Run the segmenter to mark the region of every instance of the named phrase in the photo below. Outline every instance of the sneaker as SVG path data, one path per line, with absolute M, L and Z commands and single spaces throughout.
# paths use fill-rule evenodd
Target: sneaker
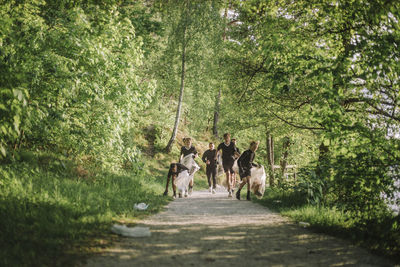
M 209 187 L 209 192 L 212 192 L 212 187 Z
M 212 189 L 212 194 L 216 194 L 216 190 L 214 189 Z
M 176 199 L 177 195 L 176 197 L 176 192 L 173 193 L 173 198 Z
M 229 191 L 228 197 L 232 197 L 232 191 Z
M 249 201 L 251 201 L 250 192 L 248 192 L 247 195 L 246 199 Z
M 239 189 L 236 193 L 236 197 L 239 201 L 240 199 L 240 191 Z

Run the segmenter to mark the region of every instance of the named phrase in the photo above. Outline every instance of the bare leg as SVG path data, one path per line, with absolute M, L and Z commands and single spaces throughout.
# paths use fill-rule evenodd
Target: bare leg
M 251 200 L 250 195 L 250 176 L 247 176 L 249 177 L 243 178 L 243 179 L 239 186 L 239 188 L 237 192 L 236 193 L 236 197 L 239 201 L 240 199 L 240 193 L 242 188 L 247 184 L 247 200 Z
M 245 186 L 247 182 L 247 178 L 248 177 L 244 178 L 243 179 L 239 186 L 239 190 L 241 190 L 244 186 L 244 184 Z
M 239 185 L 239 187 L 236 193 L 236 197 L 239 201 L 240 199 L 240 193 L 242 188 L 243 188 L 247 181 L 247 176 L 245 179 L 244 177 Z
M 227 171 L 226 172 L 226 178 L 228 190 L 230 193 L 231 185 L 231 181 L 230 183 L 231 177 L 231 175 L 229 170 Z
M 235 189 L 236 185 L 236 174 L 234 171 L 232 174 L 232 187 L 230 188 Z

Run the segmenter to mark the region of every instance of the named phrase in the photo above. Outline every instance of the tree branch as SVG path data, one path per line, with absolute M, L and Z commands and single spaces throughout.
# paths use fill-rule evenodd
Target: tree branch
M 313 131 L 314 130 L 324 130 L 324 128 L 318 127 L 314 127 L 301 125 L 297 125 L 284 119 L 273 112 L 271 111 L 269 111 L 271 114 L 280 120 L 289 125 L 296 128 L 309 130 Z
M 239 103 L 243 100 L 242 99 L 247 91 L 251 82 L 255 76 L 263 67 L 267 59 L 267 57 L 264 57 L 262 61 L 260 65 L 260 66 L 257 67 L 250 76 L 250 77 L 246 84 L 245 88 L 242 93 L 239 99 L 238 103 Z

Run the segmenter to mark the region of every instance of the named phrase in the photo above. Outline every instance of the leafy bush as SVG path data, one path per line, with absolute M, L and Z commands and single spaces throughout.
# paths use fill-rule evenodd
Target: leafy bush
M 333 162 L 336 171 L 333 177 L 337 204 L 352 212 L 353 215 L 363 221 L 381 217 L 389 211 L 381 195 L 383 192 L 389 192 L 394 182 L 394 177 L 390 175 L 387 159 L 378 155 L 373 151 L 365 153 L 361 151 L 350 158 L 343 156 L 337 157 Z
M 311 168 L 304 168 L 299 171 L 298 183 L 295 189 L 305 195 L 308 203 L 313 204 L 319 205 L 320 204 L 325 203 L 325 193 L 328 187 L 326 179 L 324 179 L 317 175 L 316 171 Z
M 78 156 L 85 155 L 94 157 L 97 162 L 105 166 L 123 165 L 127 161 L 131 161 L 139 154 L 132 143 L 127 149 L 123 137 L 138 125 L 135 121 L 137 114 L 150 103 L 154 90 L 153 81 L 140 82 L 142 75 L 143 55 L 141 38 L 135 38 L 135 30 L 127 14 L 123 15 L 119 12 L 117 6 L 100 6 L 88 5 L 81 7 L 66 8 L 62 5 L 58 6 L 52 5 L 52 10 L 46 10 L 45 1 L 22 1 L 21 5 L 11 2 L 0 9 L 8 14 L 3 19 L 7 26 L 1 36 L 0 42 L 6 49 L 0 55 L 0 67 L 1 71 L 0 90 L 0 154 L 4 157 L 6 153 L 17 146 L 53 148 Z

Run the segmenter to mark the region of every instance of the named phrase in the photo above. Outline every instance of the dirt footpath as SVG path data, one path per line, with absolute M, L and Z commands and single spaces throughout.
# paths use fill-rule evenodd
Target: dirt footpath
M 87 261 L 87 266 L 238 266 L 392 266 L 390 262 L 370 254 L 366 251 L 337 238 L 315 233 L 300 227 L 266 208 L 254 203 L 244 200 L 239 201 L 234 198 L 228 198 L 226 192 L 219 192 L 214 195 L 205 191 L 196 191 L 190 198 L 176 199 L 167 206 L 167 210 L 146 219 L 139 225 L 150 227 L 152 236 L 144 238 L 127 238 L 121 237 L 114 247 L 94 256 Z

